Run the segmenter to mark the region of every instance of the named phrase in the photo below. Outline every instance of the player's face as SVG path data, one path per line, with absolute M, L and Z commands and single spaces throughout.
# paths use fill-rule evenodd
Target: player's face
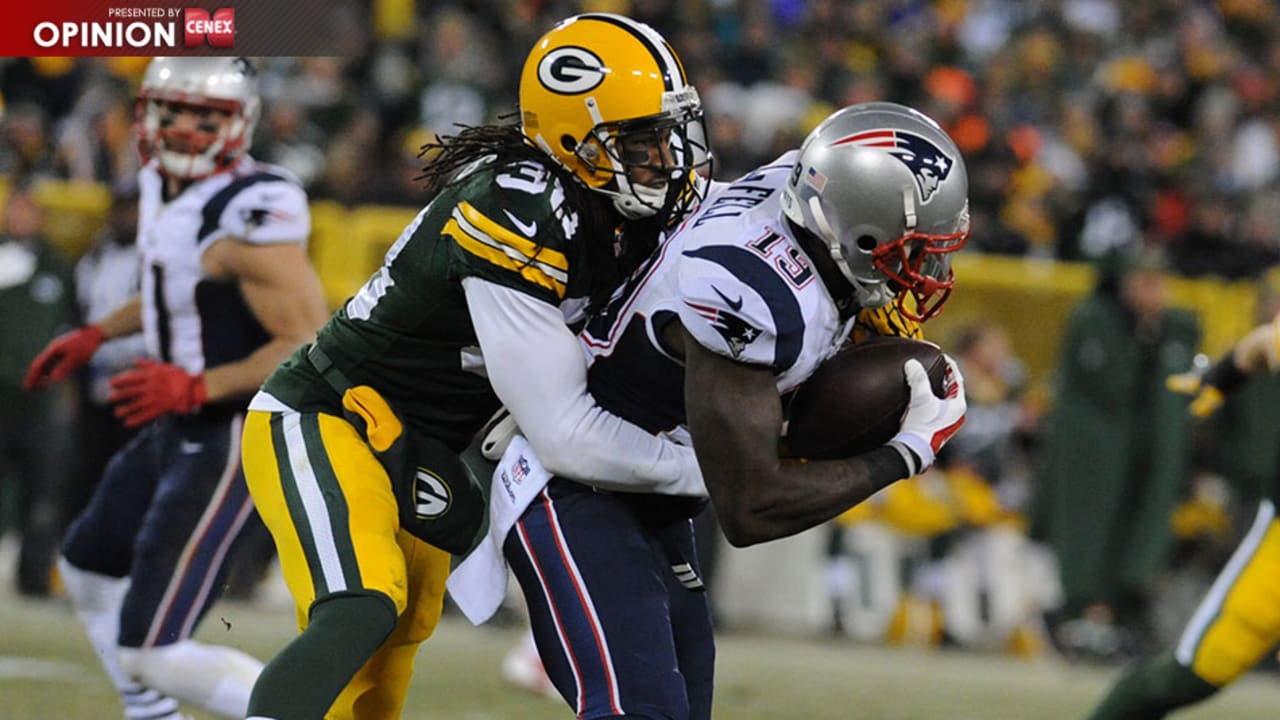
M 621 137 L 619 141 L 619 149 L 621 157 L 628 169 L 628 178 L 631 182 L 651 187 L 661 187 L 669 181 L 672 169 L 675 165 L 674 155 L 671 145 L 671 132 L 669 128 L 653 132 L 630 133 Z
M 208 149 L 228 129 L 232 116 L 226 111 L 206 106 L 171 102 L 164 102 L 161 106 L 159 131 L 166 149 L 173 152 L 187 154 L 199 154 Z

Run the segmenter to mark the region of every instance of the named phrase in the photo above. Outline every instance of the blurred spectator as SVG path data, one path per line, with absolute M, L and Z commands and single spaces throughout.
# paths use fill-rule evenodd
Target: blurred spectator
M 90 499 L 108 461 L 135 433 L 114 416 L 112 405 L 108 401 L 110 376 L 131 367 L 136 359 L 145 356 L 145 340 L 140 333 L 105 342 L 80 374 L 80 403 L 76 421 L 76 451 L 63 502 L 65 518 L 75 517 Z M 124 180 L 113 186 L 107 224 L 75 266 L 75 289 L 81 324 L 97 323 L 133 298 L 139 291 L 140 258 L 136 246 L 138 210 L 137 183 Z
M 41 108 L 48 118 L 56 121 L 71 111 L 79 95 L 87 62 L 69 57 L 36 57 L 24 58 L 0 59 L 0 88 L 3 92 L 5 101 L 11 107 L 28 106 Z
M 133 102 L 125 87 L 116 79 L 104 79 L 90 86 L 78 100 L 71 114 L 58 123 L 55 132 L 55 161 L 60 175 L 76 181 L 105 183 L 109 186 L 135 175 L 138 168 L 136 141 L 132 133 L 133 115 Z
M 326 143 L 323 131 L 307 118 L 299 104 L 282 99 L 265 107 L 255 146 L 255 154 L 265 161 L 287 168 L 297 176 L 304 187 L 309 187 L 325 172 L 325 155 L 322 149 Z
M 1115 251 L 1100 271 L 1096 290 L 1075 306 L 1063 337 L 1056 380 L 1056 400 L 1044 438 L 1035 498 L 1034 533 L 1056 551 L 1065 594 L 1064 621 L 1056 630 L 1060 645 L 1070 653 L 1108 658 L 1141 642 L 1152 578 L 1163 568 L 1172 540 L 1168 518 L 1185 485 L 1188 454 L 1186 399 L 1165 389 L 1164 377 L 1188 369 L 1200 338 L 1196 318 L 1167 306 L 1167 270 L 1158 254 Z M 1136 630 L 1136 637 L 1121 637 L 1121 627 Z
M 49 123 L 47 113 L 38 105 L 20 104 L 8 107 L 0 124 L 0 174 L 16 177 L 34 178 L 49 177 L 55 175 L 54 158 L 49 137 Z
M 923 579 L 939 603 L 947 636 L 967 647 L 1007 650 L 1020 656 L 1033 657 L 1045 651 L 1044 615 L 1061 604 L 1061 587 L 1056 578 L 1057 567 L 1049 550 L 1025 537 L 1025 515 L 1030 508 L 1033 489 L 1030 474 L 1030 443 L 1038 428 L 1039 410 L 1024 393 L 1028 377 L 1024 363 L 1014 354 L 1006 331 L 997 324 L 981 323 L 962 330 L 951 347 L 964 374 L 968 407 L 965 426 L 958 432 L 942 460 L 952 499 L 962 524 L 945 543 L 945 554 L 924 571 L 931 576 Z
M 965 425 L 955 437 L 946 455 L 948 466 L 963 466 L 993 486 L 1001 497 L 1002 505 L 1014 511 L 1026 511 L 1030 495 L 1028 444 L 1038 428 L 1040 410 L 1024 394 L 1028 377 L 1025 365 L 1013 352 L 1009 336 L 1002 326 L 990 323 L 981 323 L 962 330 L 950 347 L 963 372 L 969 404 Z
M 331 57 L 271 59 L 264 75 L 265 109 L 259 155 L 287 166 L 326 195 L 344 202 L 384 201 L 418 203 L 396 180 L 404 136 L 484 122 L 517 109 L 497 100 L 514 96 L 520 62 L 503 48 L 527 46 L 556 19 L 580 11 L 630 13 L 676 41 L 707 108 L 721 180 L 770 160 L 832 107 L 880 98 L 919 106 L 941 120 L 963 149 L 972 182 L 973 248 L 992 252 L 1074 260 L 1096 257 L 1097 224 L 1082 236 L 1087 220 L 1115 222 L 1118 199 L 1133 233 L 1169 249 L 1175 269 L 1182 274 L 1253 278 L 1280 255 L 1280 41 L 1280 14 L 1266 11 L 1273 3 L 1091 0 L 849 3 L 830 0 L 564 0 L 391 4 L 363 13 L 356 2 L 341 7 L 339 40 Z M 109 77 L 136 81 L 136 73 L 117 59 L 0 58 L 0 82 L 9 110 L 0 170 L 112 179 L 102 146 L 114 148 L 124 118 L 117 109 L 95 111 L 87 101 Z M 378 129 L 368 143 L 351 138 L 352 123 Z M 41 151 L 52 131 L 61 147 L 55 157 Z
M 59 512 L 71 453 L 70 433 L 73 402 L 67 391 L 36 396 L 21 390 L 27 366 L 46 342 L 73 322 L 74 310 L 70 267 L 42 238 L 43 216 L 27 185 L 15 181 L 4 204 L 3 230 L 0 234 L 0 353 L 0 477 L 8 476 L 17 484 L 0 492 L 0 503 L 9 498 L 16 498 L 16 507 L 0 508 L 0 517 L 15 520 L 21 541 L 16 575 L 18 592 L 29 595 L 47 595 L 50 591 L 51 572 L 66 518 Z

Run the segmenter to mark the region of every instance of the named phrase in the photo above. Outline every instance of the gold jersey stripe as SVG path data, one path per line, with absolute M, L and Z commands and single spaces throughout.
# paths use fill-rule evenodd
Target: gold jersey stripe
M 551 276 L 538 265 L 516 260 L 503 251 L 488 244 L 464 231 L 456 218 L 450 218 L 441 233 L 451 235 L 464 250 L 496 266 L 519 274 L 528 281 L 548 289 L 555 293 L 557 297 L 562 299 L 566 293 L 566 284 Z
M 451 221 L 456 223 L 460 230 L 474 240 L 504 254 L 519 266 L 528 265 L 534 266 L 554 279 L 563 283 L 568 283 L 568 273 L 564 270 L 544 262 L 539 259 L 532 259 L 515 248 L 494 238 L 474 225 L 461 213 L 459 208 L 455 208 L 451 217 Z
M 464 218 L 482 233 L 503 244 L 514 248 L 528 259 L 546 264 L 562 271 L 568 272 L 568 262 L 563 253 L 544 247 L 539 248 L 534 242 L 508 229 L 486 216 L 466 201 L 459 203 L 458 208 Z

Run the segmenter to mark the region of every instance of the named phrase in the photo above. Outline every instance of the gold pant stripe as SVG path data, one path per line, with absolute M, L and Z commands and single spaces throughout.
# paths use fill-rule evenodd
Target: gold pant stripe
M 1275 507 L 1270 501 L 1262 501 L 1252 526 L 1194 614 L 1177 647 L 1175 655 L 1179 663 L 1190 668 L 1201 678 L 1217 686 L 1227 685 L 1254 666 L 1270 648 L 1280 641 L 1280 523 L 1275 522 Z

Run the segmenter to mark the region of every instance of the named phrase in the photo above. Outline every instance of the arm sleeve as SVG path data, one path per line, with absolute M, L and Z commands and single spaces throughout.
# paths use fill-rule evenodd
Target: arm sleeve
M 600 408 L 587 390 L 587 364 L 577 339 L 567 328 L 558 308 L 519 291 L 471 276 L 462 282 L 491 384 L 548 470 L 604 489 L 684 495 L 705 495 L 705 488 L 693 450 L 652 434 Z

